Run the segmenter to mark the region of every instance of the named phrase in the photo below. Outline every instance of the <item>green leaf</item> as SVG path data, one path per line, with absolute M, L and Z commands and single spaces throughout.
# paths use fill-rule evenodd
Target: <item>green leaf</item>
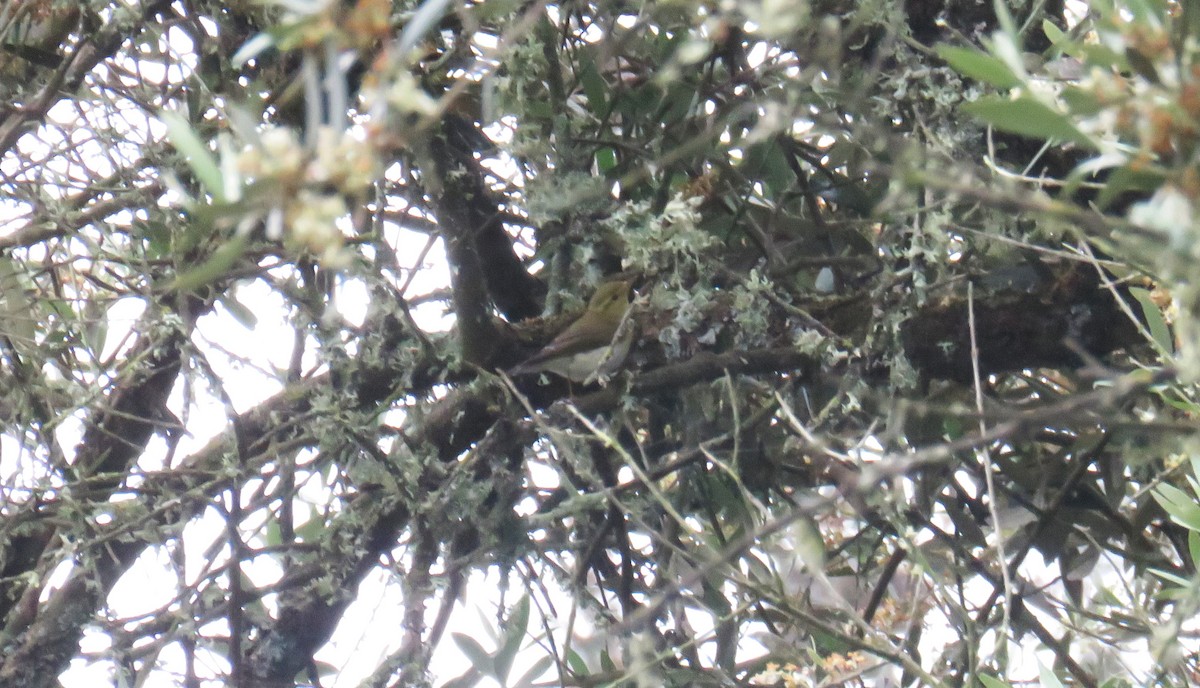
M 1175 522 L 1193 531 L 1200 531 L 1200 505 L 1197 505 L 1192 496 L 1172 485 L 1166 484 L 1160 484 L 1153 492 L 1153 496 L 1167 512 Z
M 169 254 L 172 241 L 171 232 L 163 221 L 149 220 L 140 225 L 141 233 L 146 242 L 145 246 L 148 256 L 155 259 L 163 258 Z
M 1128 71 L 1130 67 L 1124 55 L 1104 45 L 1086 43 L 1079 45 L 1079 50 L 1085 58 L 1088 64 L 1106 69 L 1111 69 L 1121 72 Z
M 581 678 L 589 675 L 589 670 L 585 660 L 573 649 L 568 649 L 566 656 L 566 662 L 571 671 Z
M 1007 3 L 996 1 L 993 5 L 995 12 L 1001 31 L 1009 36 L 1014 44 L 1019 40 L 1019 29 Z
M 1074 86 L 1067 86 L 1061 91 L 1060 95 L 1072 114 L 1076 116 L 1093 116 L 1106 108 L 1094 91 Z
M 328 526 L 325 520 L 319 517 L 311 517 L 302 523 L 294 527 L 293 534 L 297 540 L 308 543 L 313 543 L 318 542 L 323 533 L 327 530 Z
M 1105 209 L 1124 192 L 1151 192 L 1159 188 L 1165 179 L 1163 174 L 1158 170 L 1142 168 L 1136 168 L 1132 165 L 1124 165 L 1115 169 L 1105 181 L 1104 185 L 1097 197 L 1096 204 L 1101 210 Z
M 761 178 L 768 189 L 770 197 L 777 198 L 792 186 L 795 180 L 795 176 L 790 167 L 786 156 L 779 145 L 773 141 L 766 141 L 751 146 L 746 149 L 742 166 L 751 177 Z
M 84 302 L 81 325 L 84 344 L 97 358 L 101 356 L 105 347 L 109 330 L 108 325 L 109 321 L 107 315 L 109 308 L 104 300 L 92 298 Z
M 592 60 L 586 58 L 580 69 L 580 83 L 587 98 L 590 110 L 598 117 L 607 110 L 608 102 L 608 86 L 600 74 Z
M 1004 89 L 1012 88 L 1021 84 L 1021 79 L 1002 61 L 992 56 L 977 50 L 943 44 L 937 47 L 937 54 L 959 73 L 970 78 Z
M 525 596 L 518 602 L 509 619 L 505 631 L 503 644 L 496 654 L 494 660 L 496 678 L 503 683 L 511 670 L 512 664 L 519 650 L 527 631 L 530 608 L 529 596 Z
M 695 85 L 683 80 L 666 83 L 666 90 L 661 93 L 659 113 L 660 119 L 664 124 L 673 124 L 681 122 L 690 115 L 697 103 L 698 98 Z
M 782 590 L 782 582 L 777 574 L 764 562 L 756 556 L 743 556 L 739 561 L 740 566 L 745 567 L 748 574 L 748 579 L 761 583 L 765 583 L 775 587 L 778 590 Z
M 1130 287 L 1129 292 L 1135 298 L 1141 308 L 1142 314 L 1153 340 L 1160 350 L 1169 354 L 1174 354 L 1174 341 L 1169 327 L 1159 307 L 1153 301 L 1149 290 L 1138 287 Z
M 604 147 L 597 150 L 595 154 L 595 158 L 598 172 L 603 175 L 616 168 L 617 164 L 616 151 L 610 147 Z
M 1066 41 L 1066 35 L 1061 29 L 1048 19 L 1044 19 L 1042 23 L 1043 32 L 1050 42 L 1061 49 L 1060 43 Z
M 526 106 L 526 112 L 527 116 L 535 120 L 544 120 L 548 121 L 554 118 L 555 111 L 553 105 L 547 101 L 529 101 Z
M 282 531 L 279 520 L 273 513 L 265 525 L 266 526 L 263 532 L 263 544 L 270 548 L 278 548 L 283 544 Z
M 1039 661 L 1038 663 L 1039 673 L 1039 677 L 1041 681 L 1042 688 L 1064 688 L 1060 680 L 1055 676 L 1051 670 Z
M 1194 476 L 1190 475 L 1185 477 L 1192 490 L 1192 494 L 1200 494 L 1200 484 Z M 1198 457 L 1193 456 L 1191 460 L 1194 466 Z M 1192 496 L 1189 495 L 1189 501 Z
M 1168 3 L 1161 0 L 1125 0 L 1123 9 L 1131 13 L 1136 23 L 1161 24 L 1167 19 L 1166 12 Z
M 613 661 L 608 651 L 606 649 L 601 651 L 600 656 L 601 670 L 607 673 L 617 671 L 617 666 Z
M 1195 478 L 1200 477 L 1200 455 L 1196 454 L 1192 454 L 1189 459 L 1192 469 L 1192 476 L 1188 476 L 1189 481 L 1195 486 Z
M 967 430 L 962 419 L 956 417 L 948 416 L 942 419 L 942 433 L 947 439 L 954 440 L 958 439 L 965 435 Z
M 252 310 L 243 304 L 231 295 L 222 295 L 217 302 L 221 304 L 237 322 L 247 329 L 254 329 L 258 323 L 257 317 Z
M 1150 573 L 1164 580 L 1172 583 L 1180 587 L 1187 587 L 1191 585 L 1191 581 L 1187 578 L 1165 571 L 1157 569 L 1149 569 Z M 1194 531 L 1190 534 L 1195 535 Z
M 548 655 L 543 655 L 513 684 L 513 688 L 531 688 L 536 680 L 546 672 L 553 664 L 553 658 Z
M 460 632 L 452 632 L 451 636 L 456 645 L 474 666 L 478 670 L 492 676 L 496 675 L 494 662 L 492 656 L 484 649 L 480 643 L 471 636 Z
M 213 198 L 219 202 L 225 202 L 224 186 L 219 165 L 205 144 L 186 120 L 180 114 L 164 110 L 159 112 L 159 117 L 167 129 L 168 138 L 177 150 L 185 157 L 197 179 Z
M 980 674 L 978 677 L 981 683 L 987 688 L 1011 688 L 1012 685 L 995 677 L 985 674 Z
M 176 291 L 190 291 L 215 281 L 225 276 L 233 265 L 244 253 L 249 241 L 248 235 L 236 235 L 212 253 L 205 263 L 178 276 L 171 287 Z
M 963 109 L 970 114 L 983 120 L 1000 130 L 1034 138 L 1067 141 L 1088 148 L 1094 148 L 1092 141 L 1084 134 L 1076 128 L 1069 118 L 1044 104 L 1030 97 L 1011 99 L 995 96 L 986 96 L 974 102 L 964 105 Z

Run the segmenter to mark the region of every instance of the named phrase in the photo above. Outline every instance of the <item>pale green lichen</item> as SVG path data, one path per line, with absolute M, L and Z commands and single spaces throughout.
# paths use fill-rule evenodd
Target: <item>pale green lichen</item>
M 683 276 L 693 272 L 700 265 L 702 253 L 718 244 L 719 240 L 710 233 L 699 228 L 701 217 L 698 209 L 701 199 L 676 195 L 666 205 L 660 213 L 653 213 L 649 202 L 631 203 L 616 211 L 605 221 L 605 225 L 615 231 L 625 244 L 625 263 L 627 268 L 647 273 L 663 273 L 671 276 L 673 286 L 681 284 Z
M 738 326 L 737 333 L 739 344 L 749 347 L 765 344 L 769 337 L 770 302 L 766 294 L 774 292 L 774 285 L 755 268 L 746 280 L 733 289 L 733 302 L 732 315 Z
M 526 206 L 530 221 L 537 225 L 543 225 L 550 221 L 558 220 L 569 214 L 584 215 L 599 211 L 607 210 L 610 202 L 604 179 L 593 175 L 576 172 L 559 173 L 555 172 L 529 179 L 526 184 Z

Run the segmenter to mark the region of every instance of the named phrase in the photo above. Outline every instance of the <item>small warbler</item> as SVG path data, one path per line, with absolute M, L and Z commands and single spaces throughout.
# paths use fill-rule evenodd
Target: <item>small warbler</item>
M 610 374 L 618 369 L 628 354 L 633 340 L 633 329 L 629 327 L 621 328 L 630 301 L 631 281 L 613 281 L 601 285 L 592 297 L 584 313 L 538 352 L 508 371 L 511 376 L 540 372 L 553 372 L 574 382 L 585 382 Z M 623 330 L 618 338 L 618 330 Z

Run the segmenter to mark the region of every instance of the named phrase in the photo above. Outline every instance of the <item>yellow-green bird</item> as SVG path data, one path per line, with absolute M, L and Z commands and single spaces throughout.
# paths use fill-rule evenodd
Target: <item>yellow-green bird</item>
M 552 372 L 575 382 L 583 382 L 610 374 L 618 369 L 628 354 L 633 340 L 633 328 L 627 327 L 620 338 L 616 337 L 629 305 L 632 283 L 628 281 L 615 281 L 602 284 L 592 297 L 584 313 L 543 348 L 525 361 L 508 371 L 512 376 L 540 372 Z

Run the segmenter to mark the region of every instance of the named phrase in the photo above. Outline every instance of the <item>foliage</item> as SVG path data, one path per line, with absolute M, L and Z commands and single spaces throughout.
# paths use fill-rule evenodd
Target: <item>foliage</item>
M 1194 622 L 1200 603 L 1200 474 L 1195 426 L 1200 368 L 1200 223 L 1200 8 L 1171 0 L 940 2 L 802 0 L 552 3 L 338 0 L 213 3 L 14 0 L 0 8 L 0 151 L 0 487 L 0 686 L 145 685 L 506 686 L 1191 685 L 1200 669 Z M 595 385 L 506 373 L 563 329 L 602 280 L 632 278 L 639 291 L 623 324 L 638 335 L 623 372 Z

